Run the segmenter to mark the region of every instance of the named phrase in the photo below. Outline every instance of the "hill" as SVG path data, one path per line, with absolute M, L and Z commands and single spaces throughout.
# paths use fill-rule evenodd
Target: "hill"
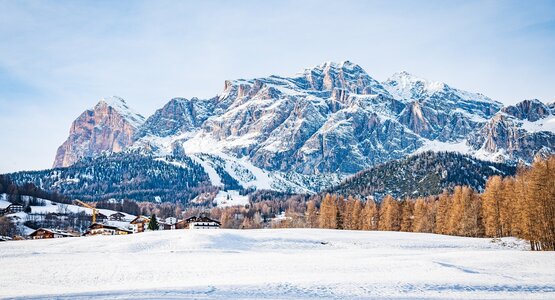
M 165 201 L 174 202 L 180 200 L 185 202 L 193 198 L 206 189 L 211 189 L 208 176 L 200 165 L 185 156 L 179 158 L 170 156 L 155 159 L 149 156 L 128 152 L 83 159 L 69 167 L 38 171 L 19 172 L 6 175 L 17 185 L 32 183 L 43 190 L 60 193 L 67 197 L 95 201 L 112 198 L 145 201 Z
M 482 192 L 488 177 L 495 175 L 513 175 L 516 171 L 516 167 L 500 163 L 479 160 L 471 156 L 449 152 L 424 152 L 402 159 L 388 162 L 368 169 L 348 178 L 340 184 L 328 190 L 326 192 L 357 196 L 363 198 L 370 196 L 380 199 L 389 194 L 397 198 L 425 196 L 439 194 L 445 189 L 451 189 L 456 185 L 467 185 Z

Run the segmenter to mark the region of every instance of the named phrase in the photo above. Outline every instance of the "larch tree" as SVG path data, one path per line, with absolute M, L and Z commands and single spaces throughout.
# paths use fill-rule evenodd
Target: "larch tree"
M 400 231 L 410 232 L 412 231 L 413 215 L 413 206 L 414 202 L 412 200 L 406 199 L 408 200 L 405 200 L 400 203 L 401 209 L 401 218 Z
M 326 194 L 321 204 L 320 209 L 319 223 L 320 228 L 337 229 L 337 218 L 338 210 L 336 202 L 336 197 L 329 194 Z
M 501 208 L 503 199 L 502 194 L 503 183 L 501 176 L 493 176 L 488 179 L 484 192 L 481 197 L 482 199 L 482 209 L 485 232 L 486 236 L 493 237 L 501 237 L 505 235 L 501 224 Z
M 392 197 L 391 195 L 387 195 L 382 201 L 380 205 L 379 216 L 379 222 L 378 229 L 384 231 L 399 231 L 400 227 L 401 210 L 400 209 L 399 202 Z
M 513 230 L 514 231 L 513 225 L 516 220 L 515 220 L 517 212 L 516 201 L 514 198 L 516 193 L 515 189 L 515 185 L 514 178 L 510 177 L 503 178 L 501 193 L 500 220 L 501 229 L 504 236 L 514 236 Z
M 426 202 L 424 198 L 419 198 L 415 201 L 414 208 L 414 214 L 413 212 L 414 217 L 412 227 L 412 232 L 432 232 L 433 228 L 433 221 L 431 217 L 431 210 L 432 208 L 430 204 Z
M 378 207 L 376 203 L 373 199 L 369 198 L 365 203 L 362 215 L 362 230 L 378 230 L 379 212 Z
M 449 218 L 450 211 L 452 206 L 452 197 L 445 190 L 439 197 L 439 198 L 436 202 L 436 213 L 435 228 L 434 233 L 443 234 L 448 234 Z
M 305 218 L 306 216 L 306 221 L 307 227 L 312 228 L 317 228 L 318 226 L 318 212 L 316 206 L 316 202 L 313 200 L 311 200 L 307 202 L 307 208 Z

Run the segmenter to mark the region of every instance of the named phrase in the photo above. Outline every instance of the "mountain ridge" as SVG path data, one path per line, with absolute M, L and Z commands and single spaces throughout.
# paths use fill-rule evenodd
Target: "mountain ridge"
M 426 80 L 405 71 L 396 73 L 382 82 L 371 77 L 360 66 L 349 61 L 327 62 L 303 70 L 290 77 L 272 76 L 250 79 L 225 80 L 223 92 L 209 99 L 186 98 L 173 98 L 146 120 L 132 113 L 128 114 L 129 107 L 122 98 L 110 114 L 102 111 L 111 106 L 98 104 L 98 112 L 84 112 L 85 118 L 74 121 L 68 140 L 61 146 L 55 161 L 55 166 L 68 166 L 82 158 L 95 157 L 104 153 L 134 152 L 160 158 L 167 156 L 187 156 L 203 167 L 214 186 L 234 186 L 304 192 L 318 192 L 361 170 L 427 150 L 449 149 L 481 158 L 515 164 L 521 160 L 529 163 L 537 155 L 555 152 L 555 135 L 551 119 L 555 112 L 555 105 L 530 100 L 511 106 L 506 106 L 479 93 L 463 91 L 442 82 Z M 135 120 L 128 120 L 129 115 L 135 116 Z

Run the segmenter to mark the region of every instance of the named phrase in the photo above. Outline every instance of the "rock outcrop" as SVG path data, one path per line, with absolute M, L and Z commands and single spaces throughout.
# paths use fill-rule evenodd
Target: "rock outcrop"
M 58 148 L 53 167 L 66 167 L 73 164 L 82 158 L 96 156 L 104 152 L 112 152 L 116 153 L 121 151 L 133 143 L 133 137 L 138 127 L 144 122 L 144 118 L 139 114 L 132 111 L 123 99 L 116 97 L 111 97 L 100 100 L 94 108 L 84 111 L 72 124 L 70 130 L 68 139 Z

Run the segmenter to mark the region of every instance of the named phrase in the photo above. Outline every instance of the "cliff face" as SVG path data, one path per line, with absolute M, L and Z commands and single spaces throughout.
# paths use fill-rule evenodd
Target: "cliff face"
M 140 115 L 131 111 L 123 99 L 115 97 L 100 100 L 94 108 L 84 111 L 72 124 L 68 139 L 58 148 L 53 167 L 66 167 L 71 165 L 83 157 L 93 157 L 104 152 L 112 152 L 117 153 L 133 143 L 133 136 L 138 127 L 144 122 L 144 118 Z
M 527 100 L 513 106 L 505 106 L 481 94 L 462 90 L 442 82 L 427 80 L 405 72 L 396 73 L 384 82 L 376 81 L 359 66 L 349 61 L 337 63 L 329 62 L 306 69 L 292 76 L 273 76 L 251 79 L 225 80 L 224 91 L 209 99 L 186 98 L 174 98 L 145 121 L 142 116 L 132 112 L 121 98 L 104 99 L 94 108 L 86 111 L 73 123 L 68 140 L 59 148 L 54 167 L 69 166 L 84 157 L 95 157 L 104 152 L 113 153 L 127 149 L 159 159 L 189 156 L 207 171 L 214 186 L 238 186 L 282 190 L 294 188 L 298 191 L 317 190 L 337 183 L 342 178 L 371 167 L 427 150 L 442 151 L 449 150 L 473 155 L 479 158 L 513 163 L 522 160 L 530 163 L 536 155 L 555 153 L 555 103 L 546 104 L 536 100 Z
M 525 100 L 513 106 L 509 106 L 505 107 L 493 117 L 479 130 L 469 136 L 468 141 L 470 146 L 477 150 L 479 155 L 484 154 L 488 155 L 493 153 L 498 160 L 502 161 L 506 160 L 511 161 L 515 161 L 522 160 L 526 162 L 531 162 L 536 155 L 547 155 L 555 153 L 555 110 L 538 100 L 535 99 L 531 100 Z

